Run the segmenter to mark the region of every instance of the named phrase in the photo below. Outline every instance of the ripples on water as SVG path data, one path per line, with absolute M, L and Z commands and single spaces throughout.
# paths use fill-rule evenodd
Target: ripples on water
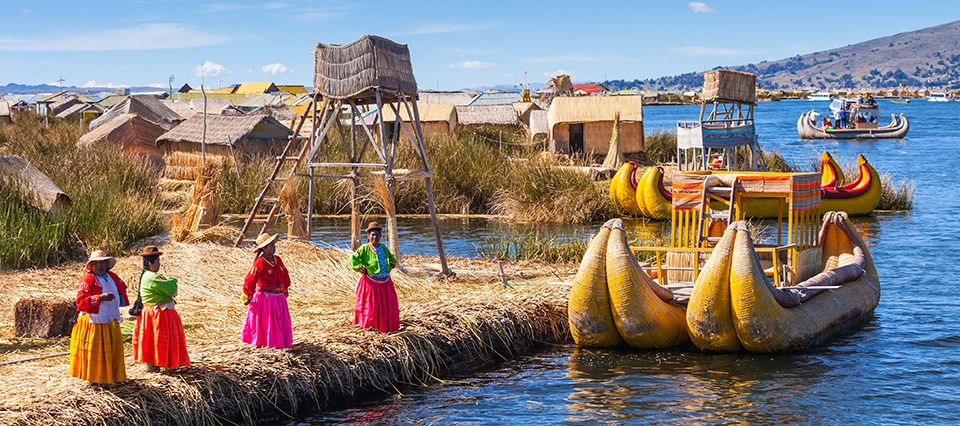
M 693 350 L 654 352 L 591 350 L 565 347 L 504 364 L 495 370 L 476 374 L 451 384 L 410 391 L 406 395 L 312 418 L 309 422 L 607 423 L 666 422 L 670 423 L 731 422 L 818 423 L 955 423 L 960 412 L 960 316 L 958 296 L 960 207 L 957 169 L 960 164 L 960 103 L 932 104 L 919 100 L 905 106 L 881 101 L 881 113 L 905 112 L 911 120 L 910 136 L 907 140 L 858 142 L 798 140 L 794 123 L 801 112 L 817 105 L 824 111 L 826 103 L 799 101 L 760 104 L 757 108 L 758 133 L 763 147 L 778 149 L 790 160 L 805 165 L 816 161 L 821 150 L 828 149 L 840 162 L 851 161 L 861 152 L 881 171 L 917 182 L 914 212 L 883 214 L 857 221 L 869 244 L 881 278 L 882 296 L 874 318 L 854 333 L 812 351 L 789 355 L 703 354 Z M 646 107 L 645 130 L 672 129 L 676 120 L 696 118 L 698 106 Z M 470 239 L 497 231 L 499 225 L 462 224 L 462 229 L 450 231 L 456 223 L 444 222 L 449 232 L 463 237 L 447 241 L 463 255 L 470 255 Z M 559 232 L 589 233 L 591 228 L 549 228 Z M 405 241 L 429 240 L 429 233 L 420 237 L 409 235 Z M 429 246 L 411 246 L 408 253 Z

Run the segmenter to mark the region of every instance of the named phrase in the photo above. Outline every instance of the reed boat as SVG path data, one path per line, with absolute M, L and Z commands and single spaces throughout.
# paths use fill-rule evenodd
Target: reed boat
M 627 212 L 634 215 L 644 215 L 644 211 L 640 207 L 637 202 L 637 193 L 638 182 L 636 174 L 638 170 L 638 164 L 632 161 L 623 164 L 615 174 L 610 183 L 609 191 L 612 201 L 623 208 Z
M 818 245 L 807 249 L 802 255 L 805 264 L 799 266 L 811 276 L 801 276 L 798 284 L 780 288 L 769 279 L 746 222 L 736 222 L 729 226 L 713 251 L 691 294 L 686 313 L 690 337 L 696 347 L 708 351 L 783 352 L 801 350 L 825 343 L 837 334 L 859 325 L 871 316 L 880 299 L 880 284 L 873 261 L 863 241 L 846 215 L 841 212 L 827 212 L 817 235 Z
M 822 194 L 821 211 L 843 211 L 852 216 L 868 215 L 875 210 L 880 201 L 882 186 L 878 173 L 863 155 L 858 155 L 858 166 L 859 174 L 857 178 L 845 184 L 842 170 L 829 153 L 824 151 L 822 155 L 820 169 Z M 614 197 L 614 201 L 627 203 L 631 206 L 621 204 L 626 210 L 633 205 L 645 217 L 661 220 L 671 220 L 673 195 L 670 188 L 664 184 L 664 172 L 662 167 L 656 166 L 643 169 L 633 166 L 628 171 L 635 176 L 616 184 L 621 186 L 632 185 L 628 188 L 618 190 L 628 195 L 631 191 L 635 196 L 635 202 L 626 197 Z M 745 208 L 750 218 L 776 218 L 781 210 L 781 201 L 773 198 L 755 198 L 747 200 Z M 722 209 L 725 205 L 725 201 L 713 200 L 713 208 Z M 628 182 L 636 182 L 635 187 Z M 642 177 L 634 178 L 639 173 Z M 622 170 L 629 167 L 625 164 Z M 612 182 L 611 193 L 614 191 Z
M 802 349 L 826 342 L 829 338 L 869 317 L 879 301 L 879 281 L 867 248 L 844 212 L 827 212 L 820 218 L 823 174 L 754 172 L 678 172 L 674 177 L 669 247 L 628 247 L 621 220 L 608 221 L 590 243 L 571 291 L 569 307 L 570 327 L 576 343 L 586 346 L 617 346 L 621 341 L 635 348 L 660 348 L 681 345 L 687 341 L 679 330 L 700 349 L 711 351 L 783 352 Z M 779 206 L 774 234 L 758 239 L 744 220 L 757 200 L 774 200 Z M 644 272 L 633 253 L 653 252 L 654 261 Z M 839 169 L 829 156 L 823 158 L 833 165 L 826 182 L 835 185 L 841 180 Z M 721 211 L 714 208 L 714 200 L 731 207 Z M 684 316 L 683 327 L 678 324 L 677 315 Z
M 624 343 L 631 347 L 644 349 L 667 348 L 689 343 L 683 307 L 671 302 L 675 299 L 671 290 L 656 283 L 644 272 L 629 246 L 622 220 L 614 219 L 604 224 L 591 241 L 584 256 L 571 290 L 568 306 L 568 316 L 572 338 L 579 345 L 589 347 L 613 347 Z
M 812 110 L 807 112 L 802 113 L 797 122 L 797 129 L 801 138 L 806 139 L 896 139 L 905 137 L 909 130 L 909 121 L 904 114 L 895 115 L 891 115 L 891 121 L 888 125 L 871 128 L 860 128 L 827 130 L 816 123 L 816 118 L 819 114 Z

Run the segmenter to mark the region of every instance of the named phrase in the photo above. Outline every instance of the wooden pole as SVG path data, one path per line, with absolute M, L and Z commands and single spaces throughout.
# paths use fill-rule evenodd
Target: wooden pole
M 359 212 L 360 208 L 359 201 L 360 180 L 358 174 L 358 167 L 351 167 L 351 250 L 356 251 L 361 245 L 360 235 L 359 235 L 361 227 Z M 352 163 L 357 163 L 361 161 L 362 153 L 357 153 L 357 137 L 356 121 L 362 119 L 351 101 L 351 110 L 350 147 L 348 154 Z
M 384 206 L 387 214 L 388 237 L 390 249 L 398 261 L 398 265 L 402 263 L 399 247 L 399 238 L 397 226 L 397 221 L 394 209 Z M 384 104 L 381 91 L 376 89 L 375 94 L 378 111 L 376 120 L 382 151 L 385 155 L 389 155 L 388 145 L 387 147 L 386 128 L 383 119 L 383 110 Z M 386 167 L 384 177 L 385 181 L 386 191 L 384 203 L 394 203 L 393 192 L 392 159 L 387 157 L 384 162 Z
M 425 190 L 427 197 L 428 210 L 430 214 L 431 222 L 434 231 L 441 268 L 441 273 L 447 276 L 452 275 L 447 263 L 442 237 L 437 217 L 432 185 L 431 171 L 426 153 L 417 103 L 415 99 L 411 98 L 409 103 L 412 103 L 412 115 L 417 140 L 412 142 L 414 142 L 421 160 L 423 169 L 427 174 L 424 180 Z M 405 99 L 404 104 L 408 111 L 409 116 L 411 107 Z

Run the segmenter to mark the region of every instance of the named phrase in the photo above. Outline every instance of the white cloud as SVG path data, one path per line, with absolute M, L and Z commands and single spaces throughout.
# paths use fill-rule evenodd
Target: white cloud
M 22 37 L 10 37 L 0 36 L 0 51 L 17 52 L 86 51 L 123 51 L 191 48 L 219 44 L 231 40 L 227 36 L 211 33 L 180 24 L 155 23 L 139 25 L 134 27 L 86 32 L 67 32 L 58 36 Z
M 572 62 L 589 62 L 596 61 L 598 57 L 583 55 L 557 55 L 555 56 L 544 56 L 527 58 L 525 62 L 534 63 L 549 63 Z
M 670 49 L 675 52 L 687 56 L 747 56 L 755 54 L 757 52 L 746 50 L 730 48 L 697 46 L 686 46 Z
M 80 87 L 85 88 L 125 88 L 130 86 L 126 84 L 115 84 L 111 82 L 105 83 L 99 83 L 95 80 L 90 80 L 85 83 Z
M 714 13 L 717 11 L 703 2 L 696 1 L 688 2 L 688 6 L 695 14 L 704 13 Z
M 467 24 L 445 23 L 433 23 L 423 24 L 408 32 L 400 33 L 403 35 L 440 34 L 445 33 L 454 33 L 461 32 L 478 31 L 492 28 L 500 25 L 500 22 L 485 22 L 487 23 Z
M 447 68 L 466 69 L 484 69 L 496 67 L 496 63 L 481 61 L 474 60 L 464 61 L 454 64 L 449 64 Z
M 543 76 L 548 79 L 552 78 L 556 76 L 565 74 L 571 76 L 572 79 L 574 75 L 574 73 L 573 72 L 563 69 L 558 69 L 556 70 L 543 73 Z
M 263 72 L 273 75 L 277 75 L 286 74 L 291 71 L 284 65 L 280 63 L 273 63 L 271 64 L 265 65 L 261 68 Z
M 199 66 L 195 68 L 195 74 L 197 77 L 212 76 L 220 76 L 225 75 L 231 73 L 228 69 L 222 65 L 209 61 L 205 61 Z

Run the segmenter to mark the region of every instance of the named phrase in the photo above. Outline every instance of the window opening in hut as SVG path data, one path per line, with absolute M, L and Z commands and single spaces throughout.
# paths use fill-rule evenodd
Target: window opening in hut
M 579 124 L 571 124 L 569 128 L 570 136 L 570 154 L 584 154 L 583 125 L 582 123 L 581 123 Z

